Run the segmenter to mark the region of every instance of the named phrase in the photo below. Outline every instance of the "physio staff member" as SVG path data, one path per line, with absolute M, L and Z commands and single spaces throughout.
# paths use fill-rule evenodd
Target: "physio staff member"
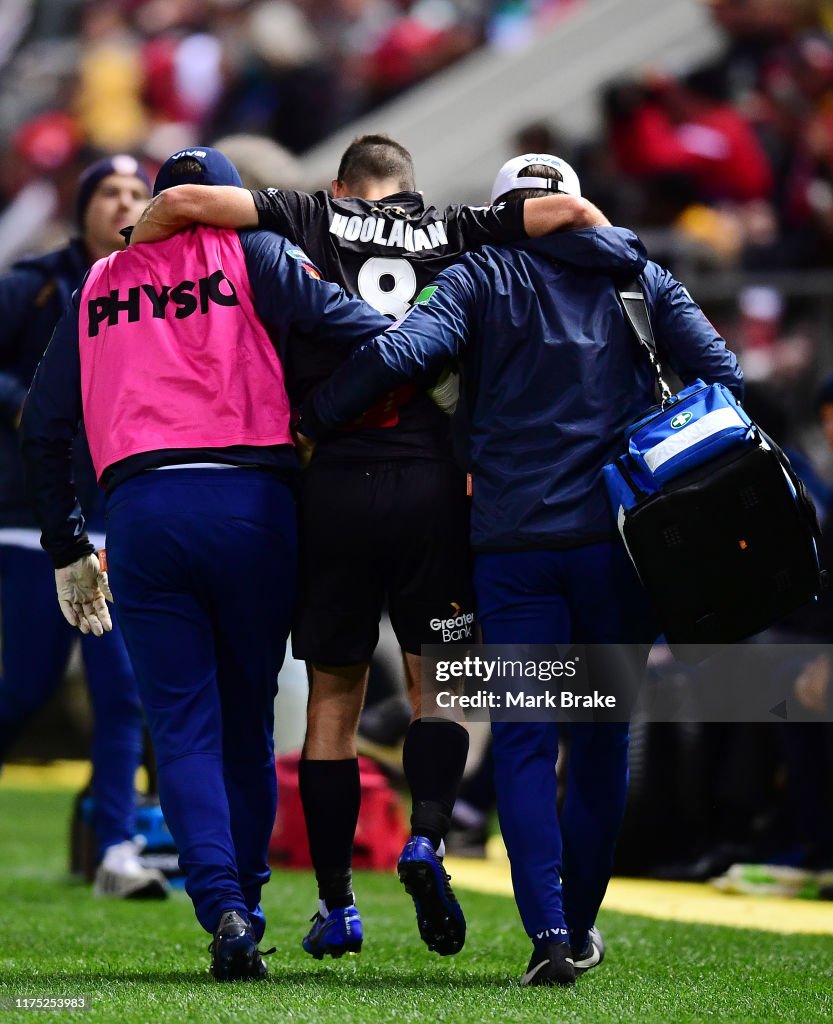
M 82 412 L 98 481 L 107 492 L 108 557 L 118 615 L 133 662 L 157 757 L 160 798 L 199 921 L 213 936 L 211 969 L 218 980 L 262 977 L 267 973 L 256 946 L 266 926 L 259 895 L 270 874 L 266 855 L 276 809 L 272 706 L 290 622 L 295 586 L 296 546 L 295 507 L 290 485 L 297 463 L 291 436 L 282 357 L 290 328 L 304 332 L 309 344 L 362 341 L 380 332 L 388 320 L 322 279 L 303 252 L 272 233 L 195 228 L 164 243 L 133 246 L 96 264 L 58 328 L 35 376 L 24 410 L 23 449 L 45 547 L 68 591 L 63 611 L 70 622 L 99 635 L 111 625 L 104 598 L 108 586 L 86 534 L 65 457 Z M 156 177 L 155 192 L 179 182 L 240 185 L 235 167 L 217 150 L 198 148 L 170 156 Z

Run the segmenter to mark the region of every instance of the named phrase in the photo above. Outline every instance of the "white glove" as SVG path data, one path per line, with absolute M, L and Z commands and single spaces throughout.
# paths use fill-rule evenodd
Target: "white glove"
M 427 393 L 434 403 L 444 412 L 449 415 L 453 414 L 458 404 L 460 391 L 460 375 L 450 365 L 441 374 L 437 382 Z
M 56 589 L 61 610 L 69 624 L 78 627 L 83 634 L 93 633 L 96 637 L 112 630 L 112 621 L 105 601 L 113 601 L 106 572 L 101 570 L 98 558 L 95 554 L 88 554 L 63 568 L 55 570 Z

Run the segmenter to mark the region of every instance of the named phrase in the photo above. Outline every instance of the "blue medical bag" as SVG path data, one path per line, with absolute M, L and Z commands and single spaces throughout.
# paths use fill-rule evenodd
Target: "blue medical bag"
M 684 660 L 695 660 L 694 645 L 733 642 L 754 635 L 818 596 L 824 583 L 817 550 L 818 528 L 814 506 L 782 450 L 755 425 L 725 386 L 697 381 L 672 396 L 662 376 L 642 290 L 636 282 L 620 293 L 625 313 L 642 347 L 648 352 L 658 380 L 662 400 L 626 430 L 623 454 L 602 470 L 618 528 L 642 582 L 651 597 L 666 639 L 674 652 Z

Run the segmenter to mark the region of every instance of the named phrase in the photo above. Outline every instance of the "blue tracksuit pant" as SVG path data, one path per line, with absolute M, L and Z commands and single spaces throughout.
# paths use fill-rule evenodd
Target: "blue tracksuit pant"
M 46 704 L 62 681 L 73 642 L 80 634 L 65 621 L 58 607 L 53 569 L 45 551 L 3 543 L 0 547 L 0 592 L 2 596 L 2 637 L 3 671 L 0 680 L 0 764 L 28 719 Z M 80 642 L 94 718 L 91 755 L 94 808 L 92 823 L 97 836 L 100 854 L 110 845 L 132 838 L 135 833 L 135 774 L 143 755 L 143 723 L 136 683 L 120 630 L 115 625 L 113 631 L 101 638 L 81 635 Z
M 566 794 L 560 821 L 556 809 L 557 782 L 554 768 L 558 754 L 558 722 L 523 723 L 492 722 L 498 814 L 511 865 L 514 894 L 524 927 L 534 941 L 565 941 L 568 931 L 575 945 L 582 944 L 602 902 L 611 873 L 615 843 L 624 810 L 627 784 L 628 725 L 612 723 L 569 723 L 569 756 Z M 475 568 L 475 588 L 485 644 L 611 643 L 615 642 L 650 643 L 656 634 L 647 598 L 620 543 L 603 543 L 561 551 L 524 551 L 477 554 Z
M 176 844 L 198 920 L 207 931 L 214 931 L 222 912 L 233 909 L 249 917 L 259 939 L 266 925 L 259 904 L 262 886 L 269 880 L 268 845 L 275 817 L 277 795 L 273 743 L 273 704 L 289 629 L 295 586 L 297 541 L 294 499 L 289 488 L 267 472 L 249 468 L 153 470 L 122 482 L 111 495 L 107 510 L 108 564 L 116 611 L 132 660 L 157 759 L 160 803 Z

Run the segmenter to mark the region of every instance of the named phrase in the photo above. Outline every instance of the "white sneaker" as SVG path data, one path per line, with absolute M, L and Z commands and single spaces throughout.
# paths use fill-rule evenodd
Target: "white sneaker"
M 138 855 L 144 845 L 130 839 L 106 848 L 103 860 L 96 872 L 93 891 L 96 897 L 128 899 L 166 899 L 170 892 L 170 885 L 161 871 L 143 866 Z

